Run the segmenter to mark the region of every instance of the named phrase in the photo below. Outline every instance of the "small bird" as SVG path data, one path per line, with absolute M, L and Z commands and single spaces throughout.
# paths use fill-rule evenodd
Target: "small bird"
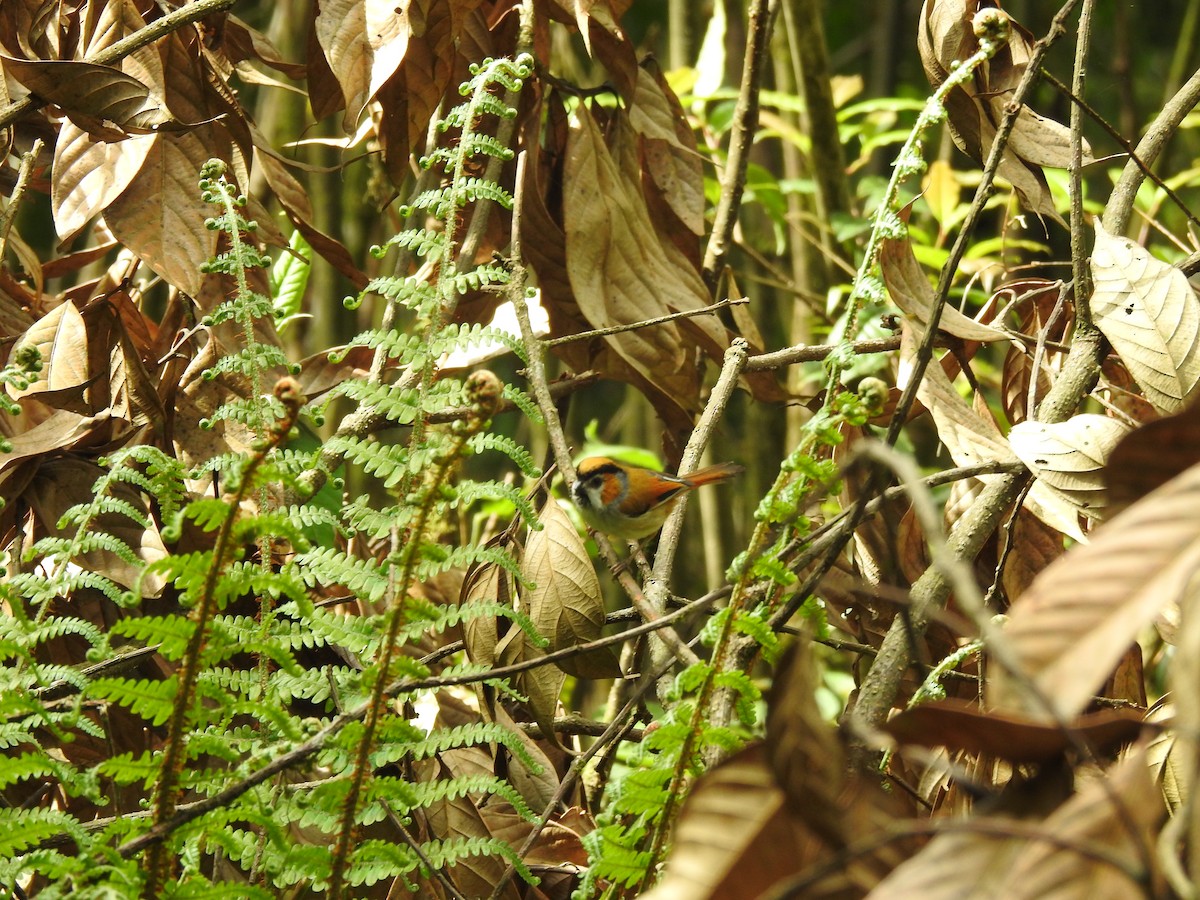
M 641 540 L 659 531 L 680 496 L 705 484 L 725 481 L 745 470 L 742 466 L 732 463 L 723 463 L 700 469 L 681 477 L 618 461 L 608 457 L 588 457 L 577 465 L 578 479 L 571 489 L 572 499 L 589 525 L 596 530 L 627 540 Z

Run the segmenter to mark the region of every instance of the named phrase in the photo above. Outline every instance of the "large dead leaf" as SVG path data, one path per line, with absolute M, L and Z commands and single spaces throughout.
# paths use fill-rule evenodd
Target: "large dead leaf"
M 573 294 L 591 325 L 598 328 L 627 324 L 673 312 L 701 308 L 710 300 L 697 272 L 671 243 L 662 241 L 651 220 L 641 191 L 633 135 L 622 113 L 613 119 L 612 150 L 590 112 L 581 105 L 571 118 L 564 178 L 563 212 L 566 237 L 566 266 Z M 605 337 L 606 341 L 654 387 L 686 409 L 696 406 L 698 386 L 692 341 L 683 340 L 683 331 L 703 342 L 710 353 L 721 353 L 727 343 L 723 327 L 709 317 L 697 317 L 682 325 L 671 323 Z
M 220 140 L 223 129 L 205 126 L 189 133 L 158 135 L 136 177 L 122 194 L 108 205 L 103 217 L 116 238 L 136 253 L 139 258 L 169 283 L 194 296 L 201 291 L 201 265 L 215 253 L 217 235 L 204 227 L 204 221 L 212 212 L 211 206 L 200 201 L 197 183 L 201 166 L 211 157 L 229 156 L 229 142 Z
M 127 189 L 140 170 L 157 139 L 152 135 L 139 136 L 116 142 L 109 142 L 93 138 L 90 134 L 68 120 L 63 122 L 55 146 L 55 156 L 51 190 L 52 207 L 56 233 L 65 242 L 83 228 L 91 218 L 103 212 L 111 202 Z
M 629 108 L 630 123 L 643 139 L 643 155 L 646 172 L 671 210 L 693 235 L 704 234 L 706 204 L 701 159 L 697 151 L 694 133 L 676 97 L 655 65 L 653 70 L 639 66 L 636 94 Z
M 941 365 L 935 362 L 927 366 L 917 397 L 930 412 L 937 426 L 938 436 L 957 465 L 970 466 L 992 461 L 1017 461 L 1018 458 L 990 416 L 981 415 L 957 392 Z M 1044 484 L 1035 483 L 1026 499 L 1026 507 L 1048 525 L 1080 541 L 1086 540 L 1077 522 L 1076 508 Z M 905 323 L 900 351 L 900 363 L 897 384 L 902 387 L 910 376 L 916 351 L 912 329 Z M 996 476 L 980 476 L 979 481 L 988 481 Z
M 32 61 L 0 56 L 3 71 L 23 84 L 33 93 L 58 106 L 81 127 L 90 130 L 99 129 L 116 137 L 122 136 L 109 123 L 121 130 L 143 132 L 156 129 L 175 121 L 167 109 L 163 99 L 136 78 L 116 68 L 77 61 L 57 60 L 42 60 Z
M 73 303 L 64 301 L 32 325 L 17 341 L 13 348 L 13 355 L 28 347 L 37 348 L 41 357 L 42 367 L 36 378 L 22 390 L 6 383 L 6 391 L 15 399 L 29 395 L 80 387 L 88 381 L 88 345 L 86 328 L 83 318 Z
M 1200 378 L 1200 301 L 1181 271 L 1152 257 L 1146 249 L 1124 237 L 1109 235 L 1097 219 L 1095 244 L 1090 265 L 1095 289 L 1090 302 L 1095 323 L 1112 344 L 1148 400 L 1164 412 L 1177 412 L 1194 393 Z
M 471 9 L 479 0 L 409 0 L 404 13 L 412 34 L 400 62 L 373 92 L 379 102 L 380 117 L 377 132 L 385 153 L 385 163 L 394 183 L 400 184 L 409 173 L 409 155 L 412 148 L 425 138 L 430 120 L 451 84 L 455 70 L 455 42 Z
M 1101 518 L 1107 504 L 1103 467 L 1114 447 L 1130 431 L 1127 426 L 1115 419 L 1095 414 L 1081 414 L 1073 417 L 1064 422 L 1050 424 L 1028 421 L 1015 424 L 1009 434 L 1009 441 L 1015 453 L 1040 480 L 1087 516 Z
M 464 606 L 494 603 L 510 606 L 512 602 L 511 589 L 511 575 L 502 567 L 493 563 L 473 566 L 465 577 L 459 601 Z M 477 665 L 494 666 L 498 637 L 497 619 L 494 613 L 475 614 L 463 622 L 464 644 L 468 659 Z
M 955 463 L 960 466 L 978 465 L 983 462 L 1016 461 L 1016 456 L 993 421 L 978 414 L 956 390 L 940 363 L 936 359 L 927 366 L 917 394 L 918 399 L 930 412 L 937 427 L 938 436 Z M 906 322 L 902 338 L 897 386 L 903 388 L 911 377 L 916 353 L 916 336 Z M 998 476 L 982 476 L 980 480 L 987 480 Z
M 977 703 L 948 698 L 920 704 L 897 714 L 880 727 L 903 744 L 912 744 L 981 754 L 1018 763 L 1044 763 L 1074 747 L 1071 737 L 1064 729 L 1022 716 L 981 710 Z M 1135 740 L 1144 724 L 1142 713 L 1138 710 L 1109 709 L 1078 718 L 1070 723 L 1071 732 L 1098 752 Z
M 450 794 L 435 800 L 429 805 L 424 817 L 432 833 L 421 838 L 436 837 L 442 840 L 465 840 L 489 837 L 490 831 L 476 801 L 469 796 Z M 480 897 L 489 896 L 507 867 L 508 861 L 500 856 L 484 852 L 479 854 L 465 854 L 443 870 L 465 896 Z M 440 758 L 418 761 L 413 764 L 414 772 L 420 780 L 428 782 L 446 779 L 454 775 Z M 516 900 L 520 896 L 516 886 L 511 883 L 501 895 L 502 900 Z
M 989 703 L 1002 709 L 1023 711 L 1045 721 L 1047 712 L 1023 686 L 1028 678 L 1061 716 L 1070 720 L 1085 708 L 1139 634 L 1166 606 L 1191 591 L 1200 556 L 1200 467 L 1193 467 L 1136 503 L 1095 532 L 1089 545 L 1075 547 L 1045 570 L 1012 608 L 1003 634 L 1022 671 L 1016 678 L 997 666 L 990 668 Z
M 785 795 L 775 782 L 760 745 L 742 751 L 704 776 L 689 795 L 676 826 L 673 847 L 661 883 L 644 897 L 648 900 L 705 900 L 719 898 L 746 900 L 760 897 L 777 881 L 800 870 L 804 861 L 796 851 L 805 841 L 804 829 L 787 813 Z
M 1112 507 L 1124 508 L 1200 461 L 1200 406 L 1192 404 L 1177 414 L 1146 423 L 1124 437 L 1113 450 L 1108 459 L 1105 471 L 1105 477 Z
M 346 109 L 342 125 L 346 132 L 353 133 L 365 106 L 402 63 L 413 32 L 409 14 L 413 1 L 387 2 L 380 0 L 324 0 L 315 19 L 315 34 L 329 66 L 341 87 Z
M 1142 885 L 1152 877 L 1145 869 L 1146 848 L 1153 846 L 1155 831 L 1164 814 L 1151 778 L 1144 751 L 1137 752 L 1115 766 L 1105 777 L 1105 783 L 1091 782 L 1041 822 L 996 815 L 968 819 L 939 837 L 901 866 L 867 897 L 871 900 L 1017 900 L 1038 900 L 1048 897 L 1064 900 L 1118 900 L 1145 895 Z
M 598 638 L 605 623 L 605 608 L 598 578 L 578 532 L 561 506 L 552 497 L 538 514 L 542 529 L 531 533 L 522 558 L 522 573 L 536 586 L 523 593 L 528 613 L 539 633 L 549 640 L 551 651 L 586 643 Z M 580 670 L 577 660 L 563 660 L 559 665 L 567 673 L 584 677 L 598 677 Z
M 922 331 L 927 331 L 935 300 L 934 291 L 916 259 L 909 238 L 884 240 L 881 248 L 880 267 L 888 292 L 896 306 L 918 323 Z M 1003 332 L 970 318 L 948 303 L 943 308 L 938 324 L 938 329 L 967 340 L 984 342 L 1005 340 L 1006 336 Z

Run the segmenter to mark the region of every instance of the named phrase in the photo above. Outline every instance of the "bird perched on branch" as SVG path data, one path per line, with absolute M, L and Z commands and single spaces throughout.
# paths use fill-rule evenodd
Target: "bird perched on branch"
M 578 479 L 571 488 L 571 498 L 589 525 L 599 531 L 628 540 L 640 540 L 658 532 L 680 496 L 703 485 L 725 481 L 745 470 L 742 466 L 732 463 L 722 463 L 697 470 L 685 476 L 677 476 L 626 463 L 607 457 L 588 457 L 577 465 Z

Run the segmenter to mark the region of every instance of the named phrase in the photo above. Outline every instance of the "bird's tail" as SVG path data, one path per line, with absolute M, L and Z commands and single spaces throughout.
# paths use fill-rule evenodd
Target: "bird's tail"
M 685 476 L 686 481 L 693 486 L 698 486 L 711 483 L 718 483 L 732 478 L 744 471 L 744 467 L 738 464 L 726 462 L 699 469 Z

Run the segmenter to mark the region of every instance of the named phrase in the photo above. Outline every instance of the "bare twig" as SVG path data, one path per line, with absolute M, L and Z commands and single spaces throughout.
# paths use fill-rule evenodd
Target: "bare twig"
M 722 178 L 721 192 L 714 218 L 714 226 L 705 251 L 702 274 L 710 290 L 715 289 L 718 277 L 728 252 L 741 203 L 749 160 L 749 153 L 757 130 L 761 81 L 768 53 L 772 13 L 770 0 L 752 0 L 748 16 L 748 38 L 740 90 L 734 113 L 729 152 Z
M 543 347 L 550 348 L 564 344 L 631 331 L 666 323 L 680 319 L 712 314 L 727 307 L 749 303 L 749 298 L 724 299 L 723 300 L 701 308 L 677 312 L 625 325 L 620 325 L 586 331 L 542 341 Z
M 679 471 L 682 476 L 696 469 L 702 454 L 736 387 L 747 361 L 748 345 L 744 339 L 739 338 L 734 340 L 726 352 L 722 369 L 698 422 L 692 432 L 684 450 Z M 664 523 L 655 557 L 652 577 L 646 586 L 646 595 L 652 609 L 660 615 L 666 608 L 675 555 L 678 546 L 687 498 L 685 494 Z M 651 667 L 656 669 L 662 666 L 664 648 L 660 642 L 651 642 Z
M 44 145 L 42 138 L 36 138 L 29 151 L 22 155 L 19 169 L 12 193 L 0 216 L 0 265 L 5 255 L 10 229 L 17 214 L 34 164 Z

